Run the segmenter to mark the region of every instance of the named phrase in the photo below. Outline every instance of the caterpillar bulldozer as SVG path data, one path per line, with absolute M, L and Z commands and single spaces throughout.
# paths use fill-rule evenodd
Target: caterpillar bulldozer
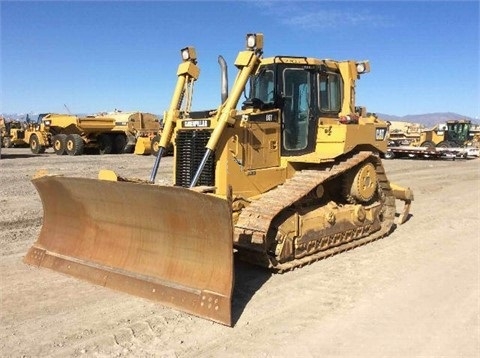
M 181 50 L 182 59 L 177 72 L 177 82 L 169 108 L 166 112 L 164 130 L 149 180 L 125 178 L 110 170 L 102 170 L 96 179 L 43 175 L 32 180 L 42 200 L 44 213 L 43 224 L 39 237 L 23 259 L 26 263 L 55 270 L 101 285 L 160 302 L 167 306 L 227 325 L 232 325 L 232 297 L 234 282 L 234 258 L 244 260 L 277 272 L 285 272 L 388 235 L 395 226 L 406 221 L 413 198 L 412 190 L 389 182 L 379 156 L 387 150 L 387 124 L 374 116 L 365 116 L 366 110 L 355 106 L 356 79 L 370 70 L 368 61 L 339 61 L 293 56 L 263 57 L 263 34 L 248 34 L 246 49 L 239 52 L 235 62 L 238 72 L 229 94 L 225 59 L 218 57 L 222 69 L 221 104 L 215 110 L 191 111 L 193 86 L 200 73 L 195 49 L 189 46 Z M 171 143 L 174 147 L 174 186 L 154 184 L 163 153 Z M 396 198 L 405 203 L 397 214 Z M 246 100 L 239 103 L 243 92 Z

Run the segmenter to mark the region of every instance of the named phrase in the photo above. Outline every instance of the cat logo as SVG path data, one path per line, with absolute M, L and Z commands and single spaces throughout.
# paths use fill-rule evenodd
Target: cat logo
M 208 120 L 186 120 L 184 121 L 183 122 L 183 128 L 205 128 L 210 126 L 210 121 Z

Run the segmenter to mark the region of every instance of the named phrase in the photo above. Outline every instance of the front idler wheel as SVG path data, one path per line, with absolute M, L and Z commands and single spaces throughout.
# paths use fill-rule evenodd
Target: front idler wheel
M 374 165 L 370 162 L 361 165 L 355 170 L 347 174 L 345 186 L 347 199 L 349 201 L 364 203 L 370 202 L 374 196 L 377 190 L 378 182 L 377 174 Z

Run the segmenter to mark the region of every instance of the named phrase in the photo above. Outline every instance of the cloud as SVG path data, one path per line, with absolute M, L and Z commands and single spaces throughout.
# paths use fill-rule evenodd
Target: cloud
M 380 20 L 376 16 L 365 11 L 358 13 L 333 10 L 318 10 L 320 11 L 312 12 L 302 13 L 281 19 L 281 22 L 286 25 L 297 27 L 304 29 L 323 29 L 341 26 L 355 27 L 359 25 L 372 24 L 378 24 Z
M 311 30 L 317 30 L 335 28 L 339 26 L 352 28 L 367 25 L 373 27 L 386 27 L 392 25 L 392 21 L 381 15 L 372 12 L 366 9 L 359 11 L 352 10 L 351 6 L 347 6 L 339 2 L 335 3 L 329 2 L 311 2 L 307 1 L 303 2 L 275 1 L 259 1 L 254 5 L 258 8 L 268 17 L 274 19 L 279 23 L 296 29 Z

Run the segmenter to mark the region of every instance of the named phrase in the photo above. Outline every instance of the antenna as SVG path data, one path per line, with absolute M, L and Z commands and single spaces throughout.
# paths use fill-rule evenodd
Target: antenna
M 71 112 L 65 103 L 64 106 L 68 112 L 70 115 L 71 113 Z

